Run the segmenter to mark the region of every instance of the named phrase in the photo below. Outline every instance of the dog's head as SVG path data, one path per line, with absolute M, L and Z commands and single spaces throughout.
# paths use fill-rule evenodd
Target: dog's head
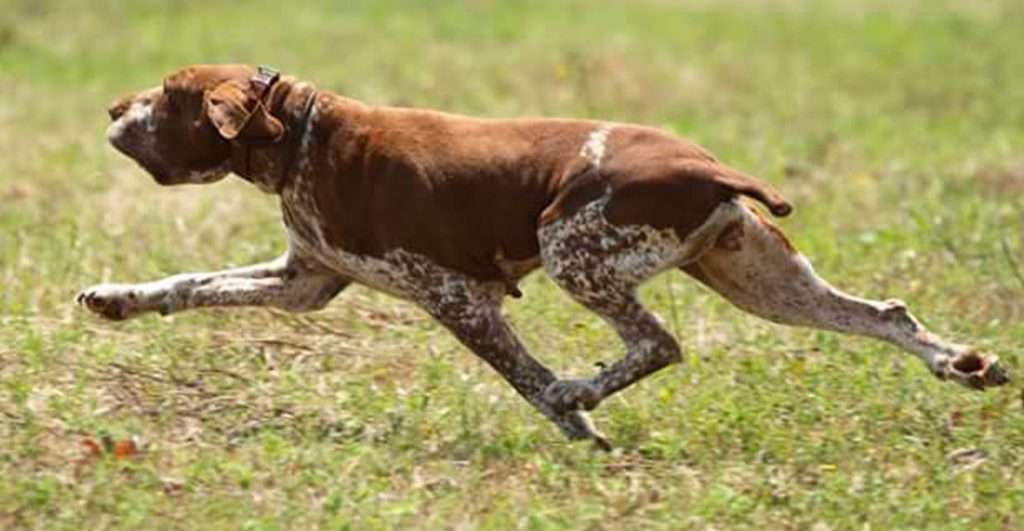
M 112 122 L 107 131 L 108 140 L 117 149 L 137 162 L 161 184 L 167 185 L 191 183 L 196 184 L 215 182 L 228 174 L 231 168 L 232 143 L 266 144 L 280 140 L 284 131 L 283 124 L 269 113 L 249 80 L 256 70 L 241 65 L 189 66 L 167 77 L 162 85 L 118 99 L 108 110 Z

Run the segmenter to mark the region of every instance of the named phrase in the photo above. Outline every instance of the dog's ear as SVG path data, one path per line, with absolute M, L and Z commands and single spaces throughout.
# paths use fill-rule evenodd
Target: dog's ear
M 254 95 L 244 83 L 232 80 L 223 82 L 204 96 L 205 113 L 221 136 L 226 139 L 257 143 L 271 143 L 280 140 L 284 133 L 284 126 L 279 120 L 271 115 L 262 102 Z

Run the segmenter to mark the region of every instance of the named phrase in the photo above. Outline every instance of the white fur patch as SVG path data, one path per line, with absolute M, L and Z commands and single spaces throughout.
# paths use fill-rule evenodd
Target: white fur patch
M 604 124 L 599 127 L 590 133 L 587 139 L 581 147 L 579 155 L 596 167 L 600 167 L 606 153 L 607 147 L 606 145 L 608 137 L 614 126 L 608 124 Z
M 156 129 L 156 124 L 153 115 L 153 107 L 152 102 L 141 102 L 137 101 L 132 103 L 128 110 L 115 121 L 111 123 L 106 132 L 108 139 L 114 140 L 122 136 L 128 127 L 136 123 L 140 123 L 145 129 L 146 133 L 154 133 Z
M 645 225 L 613 225 L 604 217 L 604 208 L 611 196 L 606 195 L 586 205 L 573 215 L 542 227 L 539 233 L 544 267 L 552 277 L 559 278 L 565 275 L 591 275 L 596 267 L 605 270 L 619 282 L 635 285 L 666 269 L 686 264 L 695 260 L 714 244 L 715 239 L 728 224 L 742 216 L 742 208 L 730 201 L 719 205 L 705 223 L 681 241 L 672 228 L 659 229 Z M 594 235 L 594 239 L 583 242 L 581 235 Z M 613 249 L 622 249 L 616 252 L 609 252 Z
M 231 170 L 231 161 L 228 159 L 218 166 L 204 170 L 195 170 L 190 172 L 186 179 L 190 183 L 200 184 L 216 182 L 226 176 Z

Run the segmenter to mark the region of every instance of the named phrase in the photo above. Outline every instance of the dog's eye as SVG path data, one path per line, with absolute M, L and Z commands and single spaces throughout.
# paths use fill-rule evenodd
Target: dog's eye
M 175 110 L 179 107 L 180 103 L 180 96 L 174 92 L 165 92 L 165 100 L 167 107 L 171 110 Z
M 164 98 L 168 101 L 172 101 L 177 99 L 177 91 L 170 87 L 169 86 L 166 80 L 163 83 L 162 91 Z

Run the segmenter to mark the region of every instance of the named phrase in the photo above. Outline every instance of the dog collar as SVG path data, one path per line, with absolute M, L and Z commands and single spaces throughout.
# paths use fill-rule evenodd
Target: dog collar
M 301 115 L 295 127 L 295 140 L 297 144 L 294 150 L 289 154 L 280 177 L 275 188 L 275 192 L 280 194 L 288 180 L 293 166 L 304 143 L 304 138 L 308 132 L 313 108 L 318 93 L 314 88 L 307 98 Z M 257 94 L 257 105 L 263 105 L 270 113 L 270 108 L 265 99 L 273 87 L 281 78 L 280 72 L 272 67 L 260 65 L 254 75 L 249 79 L 250 85 Z M 246 173 L 250 172 L 250 164 L 251 148 L 246 145 L 245 156 Z
M 305 138 L 309 133 L 313 110 L 318 93 L 316 89 L 312 89 L 306 100 L 295 131 L 295 136 L 297 144 L 294 150 L 291 151 L 285 164 L 281 177 L 278 181 L 276 192 L 280 194 L 286 184 L 297 159 L 301 158 L 304 147 L 306 143 Z
M 264 65 L 259 65 L 257 71 L 249 80 L 250 86 L 257 94 L 256 106 L 252 112 L 256 112 L 260 106 L 264 107 L 265 111 L 269 114 L 270 110 L 269 106 L 265 103 L 264 99 L 271 89 L 280 79 L 280 72 L 275 69 Z M 251 146 L 245 145 L 245 171 L 248 175 L 251 170 Z

